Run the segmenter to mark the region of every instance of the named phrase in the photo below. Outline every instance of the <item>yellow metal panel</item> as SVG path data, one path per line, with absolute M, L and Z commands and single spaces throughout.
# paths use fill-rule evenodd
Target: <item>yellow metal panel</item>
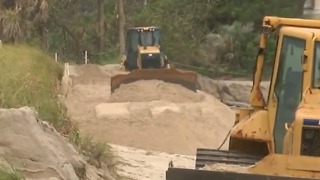
M 320 28 L 320 21 L 318 20 L 303 19 L 295 18 L 284 18 L 273 16 L 265 16 L 263 20 L 263 25 L 267 25 L 269 24 L 272 28 L 273 29 L 279 28 L 279 26 L 294 26 L 298 27 L 315 28 Z
M 139 52 L 142 53 L 160 53 L 159 47 L 153 46 L 148 46 L 145 48 L 141 46 L 139 48 Z
M 244 120 L 250 116 L 253 112 L 254 109 L 251 107 L 249 108 L 241 108 L 237 110 L 236 115 L 236 119 L 235 124 L 236 124 L 242 120 Z
M 290 155 L 292 155 L 293 151 L 293 147 L 295 142 L 293 137 L 294 135 L 293 128 L 291 125 L 286 131 L 286 132 L 283 143 L 283 154 Z
M 304 97 L 303 102 L 303 107 L 307 107 L 313 109 L 317 109 L 319 108 L 320 110 L 320 89 L 312 89 L 311 91 L 307 91 Z M 320 118 L 320 112 L 319 110 L 317 114 L 315 115 L 319 115 Z
M 298 108 L 296 114 L 295 122 L 294 123 L 293 128 L 294 126 L 293 133 L 292 151 L 292 155 L 300 156 L 301 152 L 302 135 L 303 119 L 307 117 L 303 111 L 303 109 L 302 108 Z
M 305 156 L 288 156 L 287 161 L 287 165 L 286 165 L 288 169 L 297 170 L 311 171 L 320 172 L 320 159 L 319 157 L 315 157 L 309 156 L 311 157 Z
M 262 74 L 264 61 L 265 55 L 265 51 L 267 40 L 268 35 L 264 33 L 261 33 L 260 39 L 260 43 L 259 47 L 260 47 L 256 62 L 256 67 L 254 75 L 253 84 L 249 101 L 251 106 L 255 107 L 256 108 L 264 108 L 266 104 L 266 103 L 261 90 L 260 85 Z
M 261 110 L 256 112 L 246 120 L 244 121 L 240 121 L 231 131 L 231 136 L 243 139 L 243 138 L 258 141 L 264 141 L 268 142 L 272 140 L 271 137 L 272 137 L 269 130 L 270 128 L 268 122 L 268 112 L 265 110 Z
M 320 173 L 317 167 L 312 167 L 316 171 L 309 170 L 305 170 L 307 171 L 296 169 L 303 166 L 308 167 L 312 165 L 320 167 L 319 162 L 320 162 L 320 158 L 312 157 L 314 158 L 309 158 L 305 156 L 296 157 L 292 156 L 275 154 L 270 154 L 248 170 L 252 173 L 253 173 L 265 175 L 270 175 L 289 176 L 297 178 L 314 178 L 319 179 L 320 177 Z

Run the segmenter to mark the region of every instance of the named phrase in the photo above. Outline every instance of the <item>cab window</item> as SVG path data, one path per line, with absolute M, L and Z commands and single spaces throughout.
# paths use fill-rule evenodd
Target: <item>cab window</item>
M 301 59 L 304 53 L 306 42 L 305 40 L 289 36 L 283 36 L 282 46 L 281 49 L 277 76 L 275 84 L 275 89 L 274 91 L 278 100 L 277 105 L 275 125 L 274 133 L 275 141 L 275 149 L 276 153 L 283 153 L 283 137 L 285 136 L 286 132 L 284 125 L 286 122 L 291 123 L 293 122 L 295 115 L 297 106 L 298 106 L 301 100 L 302 89 L 303 79 L 303 73 Z
M 320 42 L 316 42 L 315 45 L 314 57 L 313 76 L 313 87 L 316 88 L 320 89 Z

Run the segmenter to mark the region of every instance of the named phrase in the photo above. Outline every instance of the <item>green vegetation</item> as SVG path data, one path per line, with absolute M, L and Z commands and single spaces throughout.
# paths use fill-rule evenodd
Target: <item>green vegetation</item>
M 96 0 L 89 3 L 84 0 L 71 1 L 45 0 L 37 1 L 27 0 L 10 3 L 6 0 L 0 0 L 0 7 L 2 11 L 0 15 L 0 32 L 3 42 L 10 43 L 26 42 L 39 45 L 44 50 L 52 54 L 58 52 L 60 59 L 76 62 L 83 62 L 83 51 L 87 50 L 89 54 L 89 60 L 93 63 L 110 63 L 117 59 L 122 42 L 119 41 L 122 24 L 127 28 L 133 26 L 144 26 L 155 25 L 163 28 L 163 39 L 162 44 L 168 57 L 176 66 L 194 70 L 209 76 L 244 76 L 251 75 L 258 47 L 258 38 L 263 17 L 267 15 L 287 17 L 302 17 L 304 0 L 263 0 L 259 1 L 253 0 L 240 1 L 236 0 L 209 0 L 205 1 L 183 0 Z M 273 52 L 276 41 L 273 37 L 269 43 L 270 49 L 266 66 L 271 67 Z M 17 10 L 16 6 L 23 7 Z M 123 13 L 118 9 L 124 9 Z
M 0 180 L 24 180 L 24 177 L 17 171 L 13 168 L 11 170 L 7 168 L 1 167 L 0 168 Z
M 38 112 L 41 119 L 48 121 L 58 128 L 63 127 L 62 120 L 64 117 L 64 111 L 62 111 L 61 106 L 58 102 L 56 90 L 62 71 L 59 65 L 51 58 L 44 53 L 41 49 L 34 47 L 29 47 L 25 45 L 19 45 L 13 46 L 9 45 L 5 45 L 0 48 L 0 108 L 18 108 L 24 106 L 30 106 L 35 108 Z M 16 171 L 11 172 L 1 168 L 0 171 L 0 180 L 18 180 L 22 179 L 17 173 Z
M 0 104 L 2 108 L 17 108 L 23 106 L 30 106 L 35 108 L 39 113 L 40 119 L 51 122 L 55 127 L 59 127 L 61 122 L 64 117 L 64 113 L 61 109 L 62 106 L 58 103 L 57 90 L 57 86 L 62 75 L 62 68 L 50 57 L 41 50 L 35 47 L 32 48 L 25 45 L 18 45 L 14 46 L 10 45 L 4 45 L 0 50 L 0 88 L 1 86 L 0 94 Z
M 10 172 L 6 170 L 0 169 L 0 180 L 23 180 L 23 177 L 22 177 L 14 172 Z
M 235 77 L 251 75 L 254 66 L 255 58 L 257 53 L 262 20 L 264 16 L 269 15 L 289 17 L 301 17 L 302 11 L 303 0 L 284 0 L 280 2 L 276 0 L 264 0 L 260 1 L 250 0 L 245 1 L 231 0 L 213 0 L 198 2 L 190 0 L 182 0 L 178 1 L 172 0 L 162 0 L 160 1 L 152 1 L 144 8 L 134 16 L 134 22 L 140 24 L 155 24 L 164 28 L 164 35 L 165 48 L 169 58 L 173 61 L 183 64 L 194 66 L 193 70 L 212 77 L 230 75 Z M 273 37 L 269 42 L 270 49 L 267 64 L 270 67 L 276 40 Z M 182 66 L 178 64 L 177 67 L 190 68 L 186 66 Z
M 94 141 L 93 137 L 92 136 L 88 136 L 82 137 L 79 132 L 75 126 L 73 126 L 74 128 L 71 132 L 70 136 L 69 137 L 70 141 L 77 147 L 78 151 L 88 158 L 88 162 L 96 167 L 101 168 L 106 167 L 113 176 L 113 177 L 117 177 L 120 178 L 115 169 L 117 162 L 115 161 L 113 151 L 112 153 L 111 148 L 106 142 L 98 141 Z M 81 175 L 78 176 L 81 177 Z

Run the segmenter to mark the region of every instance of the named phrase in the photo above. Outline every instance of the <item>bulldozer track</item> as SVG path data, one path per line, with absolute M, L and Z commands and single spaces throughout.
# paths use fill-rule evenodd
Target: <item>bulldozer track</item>
M 196 169 L 202 168 L 206 165 L 214 164 L 219 163 L 227 164 L 240 165 L 248 166 L 253 165 L 258 161 L 262 159 L 263 157 L 264 156 L 246 154 L 235 151 L 216 150 L 214 149 L 205 149 L 199 148 L 197 149 L 196 160 Z

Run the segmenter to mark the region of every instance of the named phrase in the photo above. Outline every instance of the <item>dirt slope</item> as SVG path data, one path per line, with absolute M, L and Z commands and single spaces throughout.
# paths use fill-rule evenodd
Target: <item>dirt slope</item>
M 80 156 L 68 141 L 60 135 L 58 133 L 54 128 L 46 123 L 39 120 L 36 113 L 33 109 L 27 107 L 23 107 L 18 109 L 0 109 L 0 157 L 5 159 L 17 169 L 23 172 L 24 176 L 28 179 L 47 179 L 72 180 L 79 180 L 77 176 L 81 173 L 83 177 L 91 180 L 102 179 L 98 175 L 98 170 L 89 165 L 82 156 Z

